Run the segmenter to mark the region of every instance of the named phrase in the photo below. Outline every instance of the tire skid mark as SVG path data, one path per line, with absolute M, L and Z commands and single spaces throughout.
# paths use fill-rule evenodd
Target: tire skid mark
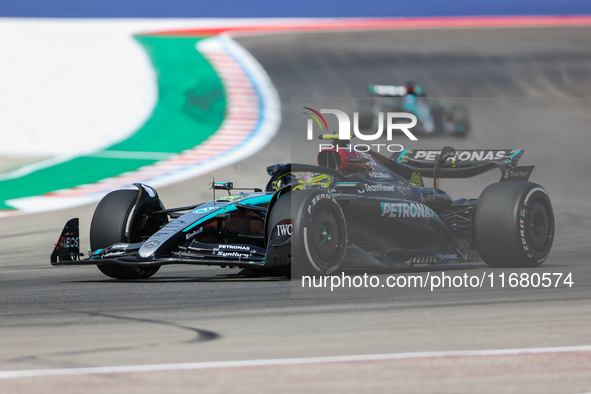
M 182 341 L 179 343 L 194 343 L 210 341 L 220 338 L 222 336 L 216 332 L 182 325 L 160 320 L 140 318 L 93 312 L 78 312 L 92 316 L 105 317 L 122 320 L 132 321 L 137 322 L 157 324 L 189 331 L 196 333 L 198 335 L 190 341 Z
M 9 359 L 4 359 L 3 362 L 8 363 L 36 362 L 42 365 L 57 366 L 70 368 L 83 367 L 90 367 L 90 365 L 69 361 L 53 361 L 54 358 L 58 358 L 71 356 L 95 354 L 111 352 L 130 351 L 146 348 L 153 348 L 161 346 L 163 344 L 151 342 L 139 345 L 131 346 L 102 347 L 100 348 L 48 353 L 44 355 L 30 355 Z M 140 318 L 95 312 L 75 311 L 73 313 L 81 314 L 92 317 L 102 317 L 119 320 L 155 324 L 191 332 L 197 334 L 193 339 L 176 342 L 178 344 L 191 344 L 212 341 L 220 338 L 222 336 L 215 332 L 207 330 L 191 327 L 160 320 Z M 71 313 L 72 311 L 66 311 Z

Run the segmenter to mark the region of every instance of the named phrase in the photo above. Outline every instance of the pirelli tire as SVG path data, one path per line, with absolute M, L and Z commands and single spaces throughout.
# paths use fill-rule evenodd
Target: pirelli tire
M 480 196 L 474 211 L 472 221 L 472 236 L 478 251 L 484 262 L 493 267 L 534 267 L 543 263 L 548 256 L 554 239 L 555 224 L 552 206 L 547 191 L 538 184 L 527 182 L 503 182 L 492 184 L 485 188 Z
M 344 215 L 339 205 L 329 192 L 317 190 L 302 190 L 291 193 L 291 203 L 293 223 L 293 233 L 291 249 L 291 263 L 292 277 L 300 277 L 304 275 L 329 275 L 338 270 L 345 255 L 347 244 L 347 229 Z
M 106 195 L 99 203 L 95 211 L 91 222 L 90 233 L 90 244 L 93 251 L 107 247 L 116 243 L 128 243 L 141 241 L 141 239 L 129 229 L 130 219 L 137 200 L 138 194 L 138 190 L 116 190 Z M 97 268 L 104 274 L 112 278 L 119 279 L 145 279 L 150 277 L 158 271 L 160 266 L 141 267 L 135 266 L 107 265 L 97 265 Z

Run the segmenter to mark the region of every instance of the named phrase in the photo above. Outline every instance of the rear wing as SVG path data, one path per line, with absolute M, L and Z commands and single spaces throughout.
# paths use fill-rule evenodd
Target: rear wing
M 408 95 L 408 89 L 405 85 L 400 86 L 394 85 L 368 85 L 368 90 L 371 95 L 385 97 L 402 97 Z
M 521 149 L 513 150 L 509 149 L 499 150 L 457 150 L 454 155 L 443 162 L 437 170 L 437 178 L 467 178 L 479 175 L 497 168 L 501 170 L 503 174 L 500 181 L 527 181 L 533 170 L 533 166 L 516 166 L 525 151 Z M 413 176 L 429 177 L 433 178 L 435 169 L 442 150 L 404 150 L 398 153 L 394 153 L 388 162 L 388 167 L 408 179 Z

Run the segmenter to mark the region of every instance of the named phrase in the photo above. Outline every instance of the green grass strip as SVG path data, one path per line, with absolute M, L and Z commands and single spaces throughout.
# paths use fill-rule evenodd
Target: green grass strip
M 157 73 L 159 98 L 156 106 L 151 116 L 141 128 L 127 139 L 92 155 L 78 157 L 51 167 L 41 169 L 18 178 L 0 181 L 0 209 L 15 209 L 6 203 L 7 200 L 41 195 L 58 190 L 95 182 L 134 170 L 200 144 L 217 130 L 224 119 L 226 106 L 226 98 L 221 80 L 207 60 L 195 48 L 195 43 L 204 38 L 189 38 L 146 36 L 135 36 L 136 40 L 142 45 L 147 52 Z

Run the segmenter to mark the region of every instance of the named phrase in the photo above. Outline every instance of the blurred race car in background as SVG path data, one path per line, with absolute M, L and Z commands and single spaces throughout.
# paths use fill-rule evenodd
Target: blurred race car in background
M 422 86 L 410 82 L 405 85 L 369 85 L 368 90 L 373 99 L 363 104 L 359 103 L 359 126 L 363 129 L 377 129 L 379 125 L 379 114 L 389 112 L 406 112 L 414 114 L 419 122 L 412 130 L 423 135 L 443 135 L 465 137 L 470 130 L 471 126 L 467 108 L 460 104 L 454 104 L 450 106 L 441 98 L 428 98 Z

